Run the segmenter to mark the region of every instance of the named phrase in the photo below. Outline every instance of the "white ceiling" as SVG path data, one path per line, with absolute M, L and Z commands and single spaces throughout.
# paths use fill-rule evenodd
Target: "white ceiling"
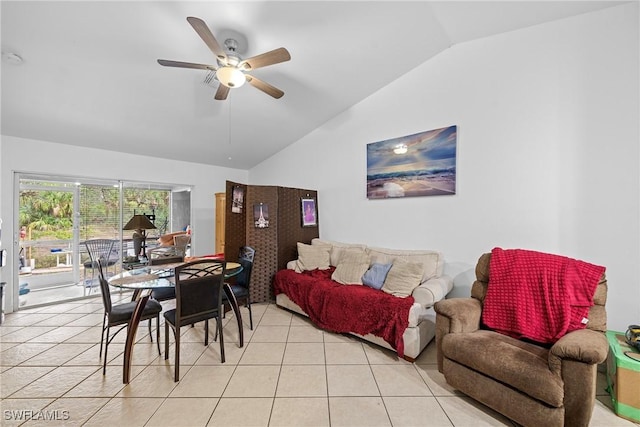
M 259 2 L 117 1 L 4 1 L 0 2 L 2 53 L 16 53 L 24 59 L 19 66 L 3 59 L 1 66 L 1 134 L 236 168 L 249 169 L 453 44 L 488 36 L 625 3 L 614 1 L 467 1 L 434 2 L 360 1 L 263 1 Z M 187 21 L 188 15 L 204 19 L 221 45 L 228 34 L 237 34 L 246 40 L 245 58 L 280 47 L 289 49 L 291 61 L 255 70 L 252 74 L 286 92 L 279 101 L 248 85 L 230 91 L 228 101 L 214 101 L 215 88 L 203 84 L 206 71 L 163 67 L 156 62 L 158 58 L 215 65 L 214 56 Z

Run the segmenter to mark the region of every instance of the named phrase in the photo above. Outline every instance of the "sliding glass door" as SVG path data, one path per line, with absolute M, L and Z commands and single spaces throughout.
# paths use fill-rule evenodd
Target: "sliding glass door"
M 76 212 L 78 211 L 78 188 L 71 183 L 25 179 L 20 181 L 19 208 L 20 239 L 19 254 L 19 302 L 21 306 L 27 305 L 31 296 L 43 289 L 61 289 L 56 294 L 60 297 L 74 294 L 73 289 L 71 293 L 61 288 L 70 283 L 78 282 L 78 227 Z
M 20 234 L 18 251 L 20 263 L 14 267 L 18 270 L 19 308 L 51 303 L 98 294 L 97 277 L 92 270 L 84 241 L 95 239 L 114 239 L 118 263 L 107 271 L 109 275 L 119 272 L 122 267 L 122 261 L 134 255 L 132 231 L 123 231 L 123 226 L 134 214 L 146 214 L 156 228 L 147 231 L 147 247 L 153 247 L 157 241 L 157 237 L 165 233 L 184 229 L 190 224 L 190 189 L 184 186 L 174 185 L 142 183 L 23 174 L 16 174 L 19 185 L 18 205 Z M 171 219 L 174 211 L 176 215 L 176 220 Z

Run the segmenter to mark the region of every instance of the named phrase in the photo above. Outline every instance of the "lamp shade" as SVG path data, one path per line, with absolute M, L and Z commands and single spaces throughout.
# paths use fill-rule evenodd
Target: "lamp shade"
M 140 230 L 156 229 L 156 227 L 149 219 L 146 215 L 134 215 L 127 223 L 123 228 L 123 230 L 135 230 L 142 229 Z

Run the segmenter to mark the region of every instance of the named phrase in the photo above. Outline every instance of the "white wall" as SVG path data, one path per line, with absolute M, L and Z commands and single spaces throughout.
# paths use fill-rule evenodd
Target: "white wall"
M 200 254 L 213 253 L 215 248 L 215 192 L 225 192 L 225 181 L 248 182 L 248 171 L 141 156 L 12 137 L 3 135 L 0 147 L 0 216 L 3 220 L 2 247 L 10 249 L 13 240 L 18 238 L 13 226 L 13 198 L 14 172 L 29 172 L 59 175 L 174 184 L 180 184 L 193 187 L 191 193 L 191 211 L 193 236 L 192 245 L 193 253 Z M 0 279 L 10 284 L 14 279 L 10 268 L 2 268 L 0 272 Z M 6 312 L 10 312 L 13 295 L 11 287 L 7 284 L 5 307 Z M 12 257 L 8 259 L 8 265 L 15 265 Z
M 448 259 L 447 270 L 455 279 L 454 296 L 468 296 L 478 256 L 494 247 L 531 249 L 565 255 L 606 266 L 610 289 L 608 297 L 609 329 L 623 330 L 640 319 L 639 244 L 640 153 L 638 147 L 639 85 L 638 4 L 634 3 L 455 46 L 422 65 L 319 128 L 301 140 L 249 171 L 250 183 L 315 189 L 319 191 L 319 221 L 321 238 L 398 248 L 439 249 Z M 451 125 L 458 125 L 457 195 L 383 200 L 366 200 L 366 144 L 373 142 Z

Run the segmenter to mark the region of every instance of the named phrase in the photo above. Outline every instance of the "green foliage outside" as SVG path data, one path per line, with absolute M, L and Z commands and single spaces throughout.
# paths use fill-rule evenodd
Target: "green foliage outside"
M 23 190 L 20 193 L 19 218 L 19 226 L 26 231 L 25 239 L 33 241 L 73 240 L 73 191 Z M 82 185 L 80 189 L 80 211 L 79 220 L 80 241 L 97 238 L 119 238 L 120 234 L 119 226 L 120 202 L 119 188 Z M 170 190 L 151 190 L 135 188 L 125 188 L 123 192 L 123 219 L 125 223 L 134 214 L 151 214 L 155 212 L 157 230 L 149 235 L 159 235 L 165 233 L 169 217 Z M 56 257 L 50 253 L 49 248 L 30 248 L 28 256 L 36 259 L 37 268 L 55 267 Z M 39 186 L 47 186 L 40 182 Z M 129 237 L 125 233 L 124 239 Z

